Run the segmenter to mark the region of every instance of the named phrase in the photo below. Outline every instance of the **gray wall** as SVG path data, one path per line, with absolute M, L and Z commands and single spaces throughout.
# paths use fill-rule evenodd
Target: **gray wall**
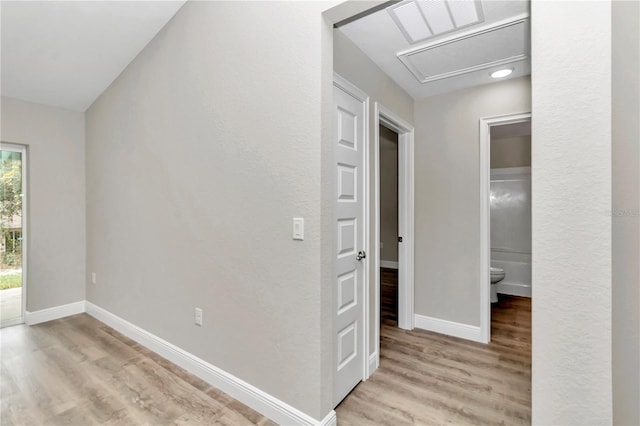
M 380 154 L 379 158 L 380 170 L 380 240 L 383 244 L 380 251 L 380 260 L 398 262 L 398 243 L 397 239 L 398 235 L 398 134 L 380 124 Z
M 531 166 L 531 136 L 517 136 L 519 137 L 501 138 L 495 139 L 491 137 L 490 158 L 490 168 L 528 167 Z
M 532 299 L 532 424 L 599 425 L 612 424 L 611 298 L 611 203 L 611 2 L 552 2 L 536 1 L 531 3 L 532 39 L 532 191 L 533 195 L 532 214 Z
M 334 30 L 333 55 L 333 70 L 369 95 L 370 99 L 369 126 L 369 134 L 371 139 L 374 134 L 374 119 L 375 113 L 374 108 L 375 102 L 379 102 L 408 123 L 413 123 L 414 111 L 414 100 L 379 68 L 352 42 L 338 30 Z M 375 328 L 372 323 L 370 327 L 370 355 L 375 350 L 374 343 Z M 370 208 L 372 213 L 370 227 L 371 236 L 374 231 L 374 217 L 375 207 L 371 197 Z M 370 291 L 370 309 L 374 312 L 375 304 L 375 293 Z M 370 164 L 374 164 L 374 151 L 369 150 Z M 377 273 L 372 266 L 374 262 L 370 262 L 370 277 Z M 371 238 L 367 253 L 374 253 Z M 373 187 L 373 174 L 369 184 Z
M 3 97 L 1 103 L 1 141 L 28 145 L 28 242 L 27 311 L 31 312 L 85 300 L 85 174 L 84 163 L 85 153 L 84 114 Z
M 86 299 L 319 419 L 331 410 L 330 350 L 327 317 L 330 299 L 322 289 L 331 287 L 321 281 L 321 152 L 323 107 L 327 102 L 332 77 L 322 68 L 324 42 L 332 37 L 321 17 L 323 3 L 261 2 L 188 2 L 167 25 L 87 111 L 87 270 L 97 272 L 97 285 L 88 284 Z M 291 239 L 292 217 L 305 217 L 305 241 Z M 204 327 L 193 325 L 194 307 L 204 309 Z
M 612 72 L 612 119 L 613 128 L 612 173 L 613 291 L 613 415 L 614 424 L 625 425 L 640 424 L 640 258 L 640 81 L 640 3 L 615 1 L 612 10 Z
M 480 326 L 480 259 L 479 145 L 479 122 L 480 118 L 530 111 L 530 79 L 524 77 L 417 100 L 415 106 L 415 309 L 417 314 L 475 326 Z

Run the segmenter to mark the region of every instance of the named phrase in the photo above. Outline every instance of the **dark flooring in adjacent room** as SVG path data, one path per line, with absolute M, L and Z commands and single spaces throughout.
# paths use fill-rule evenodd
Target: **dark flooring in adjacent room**
M 490 424 L 527 425 L 531 423 L 531 302 L 529 298 L 500 295 L 498 303 L 492 306 L 492 342 L 486 345 L 422 330 L 405 331 L 397 328 L 397 271 L 383 268 L 381 272 L 381 345 L 380 366 L 368 380 L 358 385 L 336 409 L 339 425 L 383 425 Z

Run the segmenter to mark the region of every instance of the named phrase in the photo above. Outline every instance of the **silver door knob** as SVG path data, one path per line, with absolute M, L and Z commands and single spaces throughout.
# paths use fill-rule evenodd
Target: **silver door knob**
M 366 258 L 366 254 L 363 250 L 359 251 L 356 257 L 356 260 L 360 261 L 365 258 Z

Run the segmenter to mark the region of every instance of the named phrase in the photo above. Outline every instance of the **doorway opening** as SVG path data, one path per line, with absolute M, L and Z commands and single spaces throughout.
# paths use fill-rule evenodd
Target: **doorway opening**
M 1 318 L 0 325 L 2 327 L 23 323 L 26 304 L 26 198 L 27 183 L 26 178 L 26 146 L 11 144 L 3 142 L 0 146 L 0 314 Z
M 379 194 L 380 204 L 380 209 L 378 213 L 380 220 L 380 321 L 394 327 L 398 326 L 398 246 L 401 238 L 398 227 L 398 133 L 380 124 L 379 129 L 379 162 L 380 190 Z
M 394 322 L 398 328 L 409 330 L 414 329 L 414 267 L 413 263 L 414 239 L 414 127 L 376 101 L 374 113 L 374 138 L 373 142 L 374 160 L 374 188 L 373 192 L 375 217 L 374 235 L 372 239 L 374 246 L 374 280 L 373 284 L 374 302 L 374 350 L 369 360 L 368 376 L 379 366 L 380 348 L 381 304 L 385 303 L 384 318 Z
M 481 224 L 481 328 L 482 340 L 487 344 L 491 339 L 491 323 L 492 315 L 511 315 L 522 316 L 530 331 L 531 265 L 532 261 L 531 238 L 531 113 L 523 113 L 480 120 Z

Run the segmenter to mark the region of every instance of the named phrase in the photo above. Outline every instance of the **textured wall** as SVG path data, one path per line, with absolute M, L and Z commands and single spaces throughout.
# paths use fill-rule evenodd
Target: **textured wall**
M 532 79 L 533 101 L 532 139 L 533 315 L 532 392 L 533 424 L 603 425 L 612 423 L 611 364 L 611 217 L 609 213 L 611 206 L 611 4 L 607 2 L 532 2 Z
M 612 99 L 613 149 L 612 167 L 613 191 L 612 195 L 613 247 L 613 414 L 614 424 L 627 425 L 640 425 L 640 230 L 640 3 L 615 1 L 612 10 Z
M 324 3 L 260 2 L 188 2 L 87 112 L 87 170 L 88 272 L 97 271 L 98 283 L 87 287 L 88 300 L 225 370 L 316 418 L 322 418 L 330 409 L 330 379 L 325 378 L 331 358 L 331 345 L 321 344 L 324 329 L 330 328 L 320 306 L 329 300 L 321 280 L 321 111 L 328 98 L 322 93 L 330 84 L 330 70 L 323 78 L 322 57 L 325 22 L 320 18 Z M 305 241 L 292 241 L 292 217 L 305 217 Z M 193 325 L 194 307 L 204 309 L 204 327 Z
M 397 239 L 398 235 L 398 134 L 382 126 L 380 126 L 380 238 L 381 243 L 384 243 L 380 250 L 380 260 L 398 262 L 398 243 Z
M 334 71 L 369 95 L 370 99 L 369 130 L 370 139 L 374 134 L 374 105 L 377 101 L 409 123 L 413 123 L 414 100 L 405 92 L 366 56 L 359 48 L 338 30 L 334 30 L 333 57 Z M 370 231 L 373 236 L 374 228 L 374 211 L 373 196 L 370 200 L 371 215 Z M 370 329 L 370 353 L 374 352 L 374 338 L 375 328 L 372 321 Z M 375 305 L 374 292 L 370 291 L 370 308 L 373 312 Z M 373 262 L 369 262 L 371 278 L 376 272 L 373 267 Z M 371 165 L 373 166 L 374 152 L 371 148 L 369 152 Z M 369 246 L 367 253 L 373 253 L 373 246 Z M 373 173 L 369 183 L 373 188 Z
M 2 141 L 28 145 L 28 258 L 27 311 L 31 312 L 84 300 L 85 293 L 85 175 L 84 114 L 3 97 L 2 102 L 1 126 L 2 132 L 0 136 Z
M 416 140 L 415 153 L 415 309 L 418 314 L 470 325 L 480 326 L 480 251 L 479 120 L 482 118 L 530 111 L 530 80 L 526 77 L 481 86 L 418 100 L 415 105 Z

